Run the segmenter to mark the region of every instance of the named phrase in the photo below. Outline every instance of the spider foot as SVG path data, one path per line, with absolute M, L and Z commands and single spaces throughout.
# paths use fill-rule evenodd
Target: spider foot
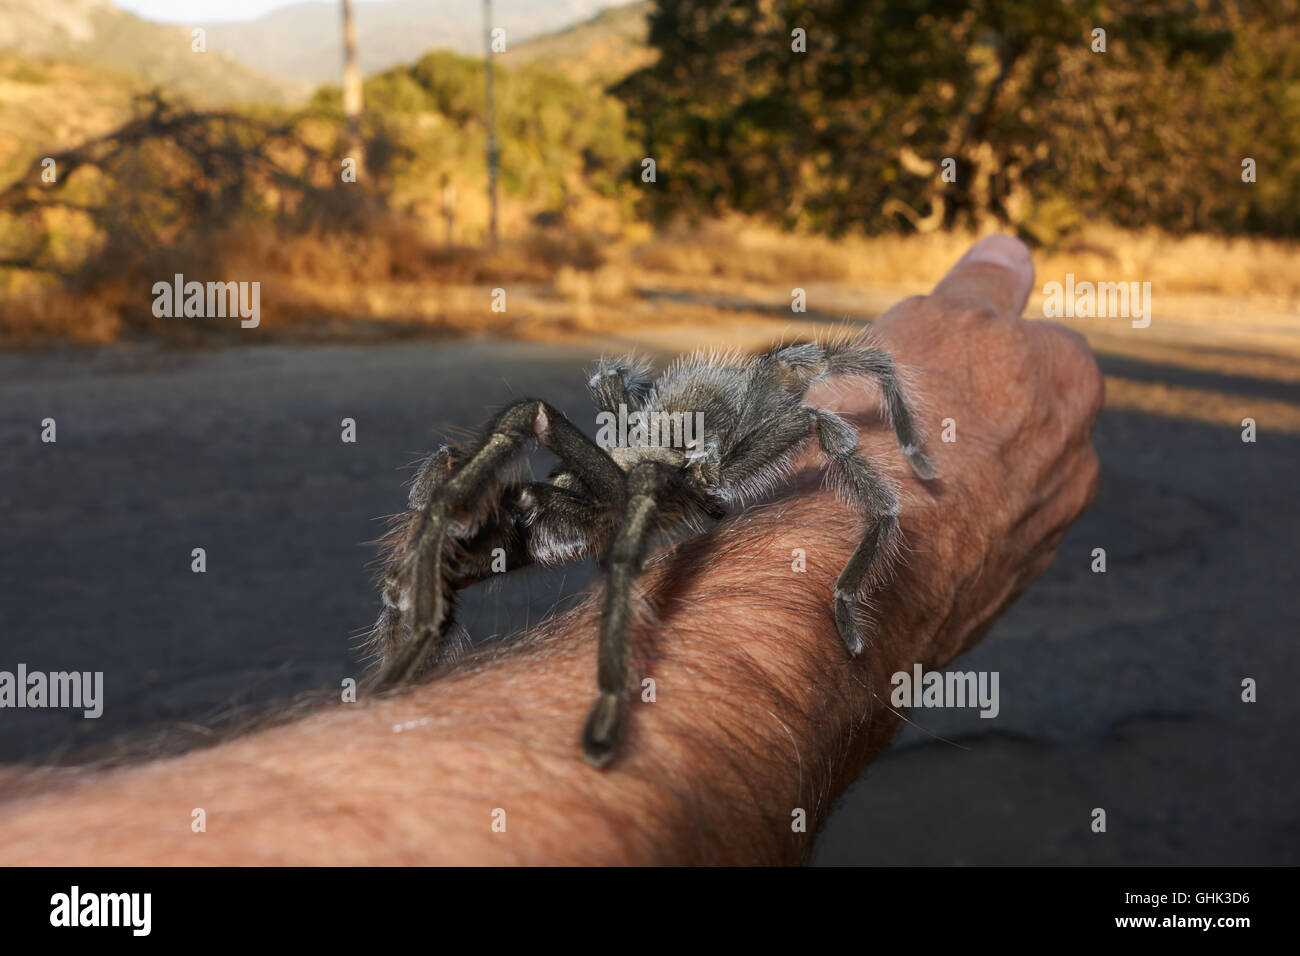
M 859 657 L 865 648 L 866 644 L 857 621 L 854 606 L 854 596 L 837 588 L 834 593 L 834 614 L 838 632 L 846 648 L 853 657 Z
M 938 476 L 937 470 L 923 450 L 915 446 L 906 446 L 903 450 L 905 456 L 915 474 L 923 480 L 932 480 Z
M 585 759 L 597 768 L 604 767 L 613 759 L 622 736 L 626 719 L 627 705 L 623 695 L 605 692 L 601 694 L 591 711 L 583 731 L 582 745 Z

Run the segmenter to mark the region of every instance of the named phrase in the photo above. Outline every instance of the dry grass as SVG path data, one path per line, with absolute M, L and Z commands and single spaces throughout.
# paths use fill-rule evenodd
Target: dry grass
M 110 274 L 80 294 L 56 288 L 0 299 L 0 344 L 27 347 L 70 342 L 101 344 L 137 334 L 183 343 L 282 341 L 371 341 L 411 335 L 484 333 L 519 339 L 581 341 L 607 349 L 646 348 L 674 351 L 707 345 L 758 347 L 785 335 L 825 332 L 841 314 L 874 315 L 901 296 L 929 288 L 974 240 L 968 234 L 844 241 L 786 236 L 732 221 L 635 240 L 567 230 L 535 230 L 492 251 L 436 243 L 418 223 L 398 220 L 377 224 L 371 234 L 284 237 L 248 230 L 212 237 L 188 248 L 166 250 Z M 1294 247 L 1281 243 L 1130 235 L 1101 231 L 1072 248 L 1038 253 L 1039 284 L 1069 270 L 1081 278 L 1132 278 L 1169 291 L 1159 300 L 1164 311 L 1148 330 L 1131 330 L 1126 322 L 1075 322 L 1099 351 L 1182 368 L 1287 382 L 1300 381 L 1300 320 Z M 1300 435 L 1300 406 L 1288 401 L 1107 376 L 1107 407 L 1234 427 L 1252 416 L 1263 430 Z M 262 323 L 255 335 L 243 331 L 234 320 L 156 319 L 151 315 L 151 284 L 175 270 L 194 278 L 262 282 Z M 800 283 L 816 291 L 820 321 L 797 323 L 788 311 L 790 288 Z M 495 288 L 506 291 L 506 311 L 493 310 Z M 1247 314 L 1250 322 L 1223 321 Z M 1271 313 L 1254 304 L 1273 302 Z
M 713 278 L 798 285 L 808 281 L 933 285 L 979 236 L 971 233 L 955 232 L 833 240 L 825 237 L 786 234 L 737 219 L 728 219 L 692 229 L 671 229 L 636 251 L 636 264 L 647 270 L 685 278 Z M 1265 294 L 1300 301 L 1300 243 L 1261 239 L 1203 236 L 1171 236 L 1156 232 L 1131 232 L 1108 227 L 1090 227 L 1055 249 L 1037 250 L 1034 256 L 1040 280 L 1072 273 L 1081 278 L 1102 277 L 1113 280 L 1148 281 L 1165 293 Z
M 1125 351 L 1162 342 L 1216 349 L 1225 346 L 1281 355 L 1300 356 L 1300 243 L 1258 239 L 1235 239 L 1198 235 L 1179 237 L 1093 226 L 1055 248 L 1034 250 L 1038 283 L 1024 314 L 1043 316 L 1043 284 L 1074 274 L 1076 281 L 1151 282 L 1151 326 L 1134 330 L 1127 319 L 1108 317 L 1067 320 L 1097 345 Z M 738 220 L 727 220 L 693 230 L 673 229 L 634 248 L 628 260 L 639 288 L 651 289 L 666 299 L 728 300 L 765 310 L 770 316 L 789 311 L 794 287 L 806 290 L 808 310 L 826 315 L 872 318 L 906 295 L 926 293 L 979 236 L 961 233 L 828 240 L 823 237 L 786 235 Z
M 71 341 L 102 343 L 127 334 L 201 341 L 239 329 L 236 322 L 153 318 L 152 284 L 180 272 L 195 280 L 261 281 L 263 332 L 233 336 L 238 342 L 273 337 L 373 338 L 432 329 L 546 339 L 574 331 L 615 332 L 711 322 L 786 325 L 792 287 L 816 287 L 816 311 L 867 318 L 905 294 L 926 291 L 977 237 L 962 233 L 835 240 L 784 234 L 736 218 L 652 234 L 640 227 L 624 228 L 620 236 L 571 228 L 522 229 L 495 250 L 439 243 L 436 226 L 411 219 L 380 217 L 362 234 L 279 236 L 257 229 L 234 230 L 142 256 L 124 249 L 122 261 L 105 260 L 80 292 L 49 288 L 0 300 L 0 345 L 21 346 Z M 1178 332 L 1205 341 L 1245 314 L 1263 331 L 1255 336 L 1263 347 L 1300 332 L 1300 258 L 1295 244 L 1194 236 L 1181 238 L 1097 228 L 1056 249 L 1036 252 L 1039 284 L 1072 272 L 1080 279 L 1150 281 L 1161 297 L 1157 332 L 1168 335 L 1170 316 L 1179 316 Z M 492 310 L 494 288 L 507 291 L 506 311 Z M 1116 328 L 1082 325 L 1091 334 L 1116 334 Z
M 56 289 L 16 295 L 0 300 L 0 345 L 15 347 L 68 343 L 85 344 L 104 344 L 117 340 L 122 330 L 122 319 L 109 302 L 98 298 L 93 299 Z

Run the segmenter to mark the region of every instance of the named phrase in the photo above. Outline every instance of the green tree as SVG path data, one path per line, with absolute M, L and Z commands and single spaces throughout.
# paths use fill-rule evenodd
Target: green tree
M 1000 223 L 1046 238 L 1069 219 L 1100 216 L 1130 225 L 1154 224 L 1175 228 L 1261 228 L 1275 232 L 1295 231 L 1296 212 L 1277 215 L 1237 188 L 1240 156 L 1246 148 L 1276 158 L 1281 190 L 1294 185 L 1294 130 L 1261 129 L 1260 85 L 1270 83 L 1269 109 L 1296 116 L 1297 2 L 1101 0 L 860 0 L 661 0 L 651 18 L 649 39 L 660 59 L 616 86 L 659 172 L 648 202 L 658 218 L 685 211 L 733 209 L 766 216 L 786 225 L 828 231 Z M 1238 131 L 1248 140 L 1239 145 L 1224 142 L 1223 129 Z

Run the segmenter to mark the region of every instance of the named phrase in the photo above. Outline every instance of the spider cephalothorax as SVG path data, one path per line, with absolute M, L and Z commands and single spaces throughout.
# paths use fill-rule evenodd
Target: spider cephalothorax
M 835 375 L 867 375 L 877 379 L 900 446 L 915 473 L 926 480 L 936 473 L 923 451 L 889 354 L 868 344 L 846 341 L 782 345 L 755 356 L 700 354 L 679 359 L 656 379 L 647 364 L 636 359 L 601 360 L 587 384 L 602 418 L 637 419 L 630 441 L 603 448 L 546 401 L 518 400 L 496 416 L 472 449 L 441 448 L 424 462 L 413 483 L 407 510 L 394 527 L 381 580 L 383 608 L 369 641 L 380 662 L 376 687 L 395 687 L 442 661 L 451 649 L 455 591 L 487 577 L 504 564 L 511 570 L 533 563 L 552 565 L 588 556 L 598 559 L 607 577 L 599 634 L 598 697 L 583 731 L 583 750 L 589 762 L 601 767 L 614 757 L 628 711 L 625 661 L 632 587 L 653 534 L 717 517 L 774 489 L 787 474 L 799 450 L 815 439 L 826 459 L 828 475 L 867 516 L 868 529 L 837 582 L 832 597 L 837 628 L 849 652 L 857 656 L 865 645 L 853 610 L 869 580 L 880 580 L 894 559 L 899 531 L 897 497 L 858 451 L 856 429 L 834 413 L 804 404 L 804 395 L 814 383 Z M 546 481 L 505 482 L 502 474 L 533 438 L 556 454 L 562 462 Z

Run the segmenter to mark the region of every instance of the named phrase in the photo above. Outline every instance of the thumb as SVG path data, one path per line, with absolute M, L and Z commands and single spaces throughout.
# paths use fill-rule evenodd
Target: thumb
M 1019 316 L 1026 304 L 1034 283 L 1034 270 L 1030 249 L 1021 241 L 1006 234 L 996 234 L 981 239 L 958 261 L 934 289 L 933 295 L 992 309 L 1000 313 Z

